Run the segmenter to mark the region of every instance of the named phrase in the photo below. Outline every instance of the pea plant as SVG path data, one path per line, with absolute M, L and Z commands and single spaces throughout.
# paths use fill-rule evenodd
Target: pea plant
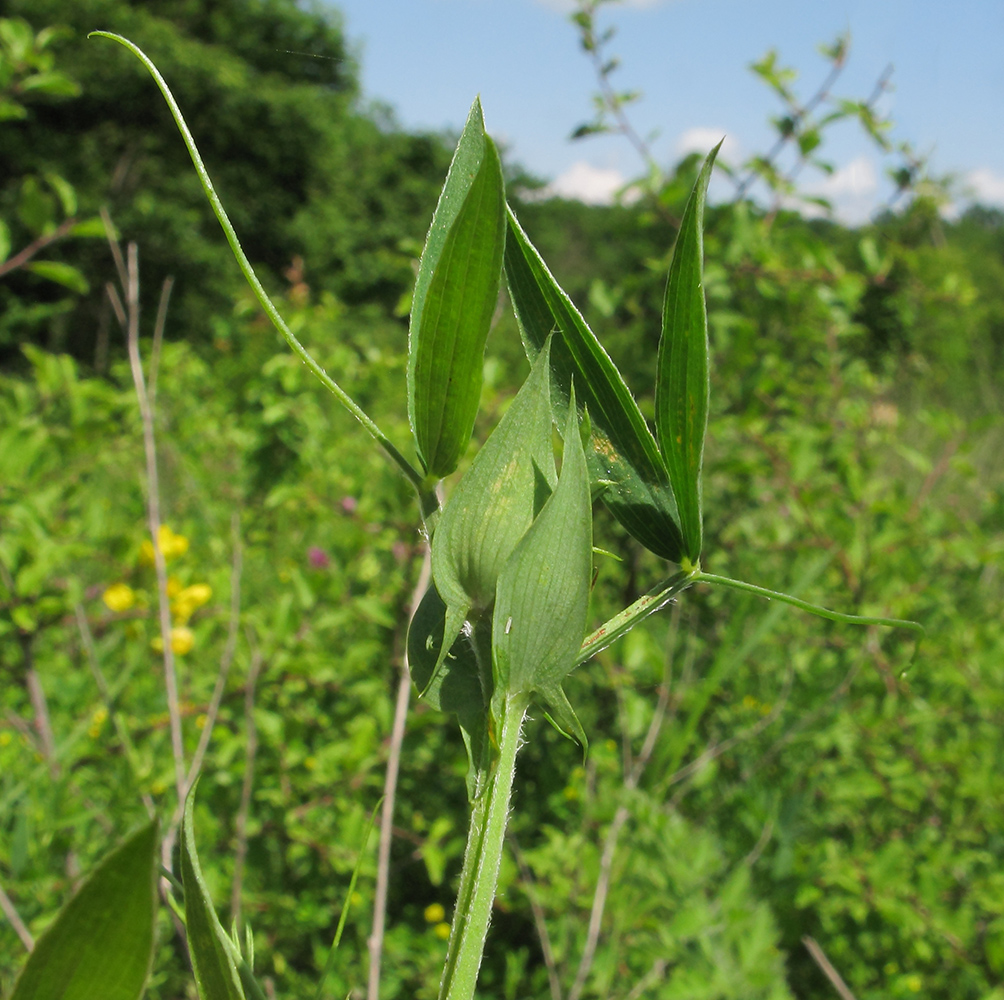
M 412 302 L 407 365 L 408 410 L 416 459 L 411 461 L 308 353 L 283 320 L 250 267 L 173 96 L 154 64 L 133 43 L 115 34 L 95 32 L 124 46 L 145 64 L 166 99 L 236 259 L 268 316 L 295 352 L 381 446 L 415 489 L 430 553 L 431 581 L 411 620 L 407 648 L 412 680 L 426 703 L 457 718 L 467 751 L 470 827 L 439 995 L 443 1000 L 470 1000 L 474 995 L 497 887 L 515 769 L 526 713 L 535 704 L 558 730 L 587 749 L 589 740 L 562 686 L 571 671 L 697 582 L 733 588 L 790 604 L 840 623 L 885 625 L 923 632 L 916 622 L 841 614 L 756 585 L 704 572 L 702 466 L 709 405 L 709 348 L 702 276 L 704 207 L 717 147 L 707 155 L 683 215 L 667 281 L 658 354 L 653 431 L 609 355 L 550 272 L 507 204 L 501 164 L 476 99 L 465 124 L 422 253 Z M 158 827 L 153 820 L 105 858 L 40 938 L 15 987 L 13 1000 L 100 996 L 109 1000 L 135 1000 L 143 993 L 151 960 L 158 880 L 186 938 L 198 992 L 204 1000 L 263 997 L 254 977 L 250 938 L 223 930 L 200 871 L 193 820 L 194 787 L 184 804 L 177 875 L 158 866 Z M 642 597 L 588 633 L 593 554 L 593 505 L 601 502 L 634 539 L 675 568 Z M 443 504 L 441 484 L 457 471 L 471 440 L 480 400 L 485 347 L 503 275 L 531 371 L 510 406 Z

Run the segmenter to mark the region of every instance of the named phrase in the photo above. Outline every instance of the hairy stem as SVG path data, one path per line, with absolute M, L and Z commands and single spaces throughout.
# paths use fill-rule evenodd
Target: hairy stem
M 439 1000 L 472 1000 L 475 990 L 496 891 L 522 723 L 528 706 L 526 696 L 516 696 L 507 701 L 498 737 L 499 754 L 489 786 L 473 808 L 467 847 L 454 916 L 446 963 L 439 993 Z
M 610 645 L 645 618 L 659 610 L 690 586 L 695 580 L 693 571 L 682 570 L 658 584 L 628 607 L 606 622 L 584 639 L 575 664 L 580 665 Z

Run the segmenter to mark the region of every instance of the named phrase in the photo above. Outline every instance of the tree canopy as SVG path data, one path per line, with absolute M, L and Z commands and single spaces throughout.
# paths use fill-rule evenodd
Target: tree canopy
M 448 149 L 436 136 L 405 134 L 386 111 L 361 107 L 356 66 L 336 12 L 329 8 L 302 9 L 292 0 L 7 0 L 6 14 L 26 19 L 36 31 L 53 24 L 68 28 L 58 47 L 59 67 L 82 86 L 79 98 L 32 100 L 24 120 L 4 123 L 5 176 L 0 183 L 0 207 L 11 207 L 23 176 L 54 170 L 75 185 L 82 215 L 106 206 L 124 238 L 141 237 L 145 291 L 152 296 L 167 273 L 178 279 L 173 322 L 194 340 L 209 337 L 209 315 L 228 306 L 241 280 L 167 111 L 142 67 L 123 50 L 86 34 L 98 28 L 128 35 L 156 60 L 183 109 L 251 260 L 275 280 L 300 256 L 297 274 L 314 288 L 329 290 L 348 303 L 374 303 L 391 310 L 410 284 L 413 242 L 421 240 L 448 162 Z M 91 294 L 80 301 L 61 346 L 85 358 L 92 349 L 101 307 L 101 288 L 109 273 L 106 247 L 97 242 L 74 248 L 74 262 L 90 280 Z M 7 283 L 5 298 L 37 296 L 37 279 L 21 275 Z M 3 335 L 8 344 L 32 333 L 23 327 Z

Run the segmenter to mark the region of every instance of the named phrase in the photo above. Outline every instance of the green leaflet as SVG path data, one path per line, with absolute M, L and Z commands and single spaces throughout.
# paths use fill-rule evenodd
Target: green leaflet
M 439 479 L 453 472 L 468 447 L 480 398 L 485 343 L 498 297 L 505 232 L 505 195 L 500 161 L 492 140 L 485 134 L 480 101 L 475 99 L 458 145 L 423 250 L 414 292 L 410 326 L 407 375 L 409 416 L 420 460 L 427 475 Z
M 83 274 L 77 268 L 62 262 L 50 261 L 35 261 L 25 265 L 25 269 L 41 277 L 61 285 L 80 295 L 85 295 L 89 290 L 89 285 Z
M 17 981 L 10 1000 L 137 1000 L 143 994 L 152 958 L 157 900 L 156 889 L 158 831 L 156 821 L 146 824 L 105 857 L 60 912 L 55 921 L 39 939 Z
M 709 382 L 707 314 L 702 280 L 703 258 L 703 220 L 707 189 L 720 142 L 707 157 L 685 209 L 670 267 L 663 310 L 663 326 L 658 355 L 656 390 L 656 425 L 659 442 L 677 501 L 686 557 L 694 564 L 698 562 L 702 547 L 702 486 L 701 477 L 710 392 Z
M 194 834 L 193 813 L 197 781 L 186 800 L 183 818 L 181 844 L 181 871 L 185 894 L 185 914 L 187 941 L 199 996 L 203 1000 L 246 1000 L 233 947 L 220 923 L 200 869 Z
M 442 646 L 433 675 L 434 680 L 470 613 L 478 619 L 495 601 L 496 583 L 503 566 L 531 524 L 536 511 L 540 509 L 542 496 L 550 492 L 556 481 L 552 444 L 552 425 L 548 386 L 549 345 L 545 345 L 527 380 L 447 501 L 432 541 L 432 572 L 436 587 L 446 607 Z
M 557 424 L 562 427 L 573 375 L 581 398 L 590 416 L 592 441 L 587 458 L 591 481 L 609 483 L 602 499 L 614 515 L 637 540 L 661 557 L 678 562 L 684 553 L 676 502 L 666 466 L 646 422 L 621 375 L 570 299 L 555 281 L 510 209 L 508 213 L 508 236 L 505 249 L 505 273 L 526 353 L 533 361 L 548 335 L 557 328 L 561 335 L 552 346 L 551 363 L 553 399 Z
M 485 790 L 491 759 L 491 750 L 488 737 L 487 712 L 492 682 L 489 626 L 485 618 L 477 620 L 469 635 L 459 635 L 442 661 L 442 669 L 436 674 L 436 665 L 440 663 L 446 616 L 446 606 L 435 587 L 430 585 L 410 625 L 407 639 L 409 667 L 413 681 L 429 704 L 440 711 L 456 714 L 468 754 L 469 766 L 467 776 L 468 797 L 473 803 Z
M 587 739 L 560 685 L 576 663 L 586 627 L 591 577 L 592 517 L 589 478 L 583 446 L 579 434 L 573 386 L 564 438 L 565 444 L 561 472 L 555 490 L 507 562 L 499 578 L 492 630 L 492 652 L 495 687 L 491 711 L 498 728 L 508 699 L 518 695 L 535 694 L 543 699 L 555 724 L 586 747 Z

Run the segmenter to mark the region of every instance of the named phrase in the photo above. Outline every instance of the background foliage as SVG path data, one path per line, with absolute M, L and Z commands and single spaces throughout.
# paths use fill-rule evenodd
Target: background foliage
M 714 367 L 706 473 L 706 567 L 851 611 L 921 619 L 929 631 L 916 659 L 902 634 L 829 625 L 737 594 L 696 590 L 571 676 L 568 692 L 593 740 L 588 760 L 539 721 L 521 766 L 513 833 L 482 978 L 486 997 L 553 996 L 549 972 L 568 994 L 584 951 L 589 910 L 614 828 L 609 899 L 585 996 L 828 998 L 832 990 L 800 942 L 813 936 L 858 997 L 1000 998 L 1004 963 L 1002 721 L 1004 498 L 1001 381 L 1004 344 L 1004 217 L 979 207 L 951 223 L 923 196 L 857 230 L 742 201 L 708 209 L 706 278 Z M 175 611 L 192 644 L 179 658 L 187 743 L 194 750 L 232 631 L 237 641 L 199 791 L 200 858 L 227 924 L 235 878 L 256 940 L 256 967 L 280 996 L 305 993 L 322 966 L 369 813 L 380 793 L 407 611 L 422 555 L 416 510 L 405 483 L 276 339 L 242 293 L 169 121 L 136 69 L 113 48 L 82 40 L 91 27 L 122 31 L 147 49 L 173 83 L 252 259 L 265 265 L 294 329 L 325 366 L 406 447 L 404 295 L 449 157 L 445 140 L 401 133 L 386 114 L 363 110 L 338 21 L 281 0 L 226 0 L 219 3 L 7 0 L 2 13 L 27 18 L 31 36 L 3 36 L 2 96 L 26 112 L 0 122 L 5 152 L 0 204 L 13 256 L 69 219 L 86 223 L 105 205 L 122 235 L 139 242 L 149 316 L 163 276 L 178 280 L 155 384 L 164 520 L 183 539 L 168 567 L 179 588 L 209 585 L 207 602 Z M 93 861 L 146 816 L 141 797 L 170 812 L 172 779 L 151 568 L 146 559 L 140 422 L 115 320 L 100 291 L 114 270 L 94 225 L 50 240 L 35 255 L 76 273 L 11 268 L 0 277 L 0 831 L 0 884 L 36 936 Z M 686 159 L 634 205 L 604 208 L 530 199 L 516 208 L 528 233 L 589 319 L 651 415 L 659 310 L 674 224 L 697 167 Z M 409 715 L 393 850 L 383 996 L 434 996 L 466 826 L 465 755 L 455 727 L 420 704 Z M 592 612 L 598 622 L 665 574 L 611 519 L 598 515 L 596 543 L 616 556 L 598 558 Z M 526 371 L 512 317 L 502 312 L 490 337 L 477 435 L 483 441 Z M 330 988 L 362 996 L 374 861 L 369 850 Z M 151 997 L 191 996 L 181 948 L 164 914 Z M 0 924 L 0 991 L 8 991 L 24 949 L 8 923 Z M 660 705 L 667 713 L 646 758 L 645 736 Z M 66 74 L 48 86 L 23 88 L 40 71 Z M 249 768 L 252 796 L 242 825 L 242 791 Z M 38 39 L 54 23 L 74 32 Z

